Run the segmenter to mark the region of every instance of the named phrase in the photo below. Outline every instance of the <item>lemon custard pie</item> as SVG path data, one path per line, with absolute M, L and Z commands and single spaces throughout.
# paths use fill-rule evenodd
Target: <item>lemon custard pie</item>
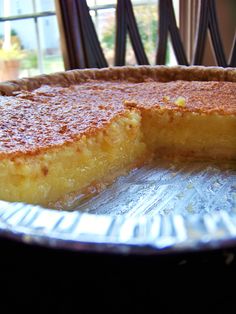
M 74 193 L 101 187 L 107 182 L 128 170 L 140 165 L 152 157 L 167 158 L 179 158 L 236 160 L 236 69 L 193 67 L 157 67 L 141 66 L 139 67 L 122 67 L 102 69 L 77 70 L 2 83 L 0 89 L 0 199 L 8 201 L 18 201 L 47 206 L 52 203 L 56 207 L 57 202 Z

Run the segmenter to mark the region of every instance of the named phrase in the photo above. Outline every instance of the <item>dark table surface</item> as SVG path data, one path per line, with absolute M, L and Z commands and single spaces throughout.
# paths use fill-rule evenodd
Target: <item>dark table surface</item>
M 135 312 L 148 313 L 191 313 L 195 310 L 199 313 L 236 313 L 236 295 L 235 291 L 236 277 L 236 248 L 223 250 L 175 254 L 177 255 L 152 255 L 148 256 L 108 254 L 83 252 L 75 252 L 28 245 L 0 237 L 0 280 L 1 284 L 0 313 L 19 313 L 28 309 L 32 313 L 131 313 Z

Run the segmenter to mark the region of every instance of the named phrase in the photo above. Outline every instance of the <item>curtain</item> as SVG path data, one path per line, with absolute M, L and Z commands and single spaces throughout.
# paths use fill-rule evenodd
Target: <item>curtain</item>
M 62 37 L 62 49 L 64 53 L 66 69 L 89 68 L 95 67 L 100 68 L 108 66 L 99 42 L 97 34 L 87 5 L 86 0 L 57 0 L 56 3 L 57 14 L 59 22 L 60 32 Z

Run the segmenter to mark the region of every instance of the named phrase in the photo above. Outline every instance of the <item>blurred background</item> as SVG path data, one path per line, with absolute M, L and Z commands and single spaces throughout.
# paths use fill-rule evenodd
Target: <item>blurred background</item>
M 65 59 L 62 42 L 61 29 L 58 24 L 56 5 L 54 0 L 0 0 L 0 81 L 10 80 L 23 77 L 28 77 L 40 74 L 61 71 L 65 69 L 64 61 Z M 87 0 L 90 15 L 94 24 L 104 55 L 109 66 L 114 65 L 116 28 L 116 10 L 117 0 Z M 131 0 L 133 10 L 141 39 L 149 64 L 155 64 L 158 39 L 159 15 L 159 0 Z M 199 4 L 202 0 L 172 0 L 176 21 L 188 60 L 193 58 L 194 42 L 197 26 L 197 16 Z M 235 34 L 236 22 L 236 0 L 215 0 L 217 17 L 220 27 L 220 33 L 224 46 L 224 51 L 227 57 L 229 56 Z M 211 51 L 211 41 L 207 38 L 202 64 L 207 65 L 216 65 L 215 58 Z M 127 34 L 126 53 L 125 64 L 130 65 L 138 64 L 130 41 L 130 37 Z M 175 55 L 170 39 L 168 34 L 165 64 L 170 65 L 176 65 L 177 61 Z
M 54 0 L 1 0 L 0 5 L 0 80 L 2 81 L 19 77 L 26 77 L 44 73 L 49 73 L 64 70 L 64 66 L 60 42 L 60 37 L 56 13 Z M 102 47 L 109 66 L 113 64 L 114 58 L 115 32 L 115 14 L 116 0 L 88 0 L 87 3 Z M 150 62 L 154 65 L 157 35 L 158 9 L 157 0 L 133 0 L 132 4 L 143 44 Z M 129 38 L 127 38 L 127 50 L 126 63 L 132 65 L 136 63 L 135 57 L 130 42 Z M 170 44 L 169 44 L 167 62 L 169 64 L 176 64 L 176 60 Z M 178 12 L 179 5 L 178 0 L 174 1 L 176 12 Z

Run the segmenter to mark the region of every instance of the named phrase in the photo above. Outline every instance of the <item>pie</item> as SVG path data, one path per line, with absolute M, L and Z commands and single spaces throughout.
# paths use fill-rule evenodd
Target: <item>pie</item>
M 139 66 L 141 67 L 120 67 L 103 69 L 77 70 L 17 80 L 0 84 L 0 199 L 8 201 L 17 201 L 54 207 L 70 208 L 71 195 L 89 194 L 94 190 L 101 189 L 118 176 L 154 157 L 165 158 L 180 158 L 230 160 L 236 160 L 236 69 L 193 67 Z

